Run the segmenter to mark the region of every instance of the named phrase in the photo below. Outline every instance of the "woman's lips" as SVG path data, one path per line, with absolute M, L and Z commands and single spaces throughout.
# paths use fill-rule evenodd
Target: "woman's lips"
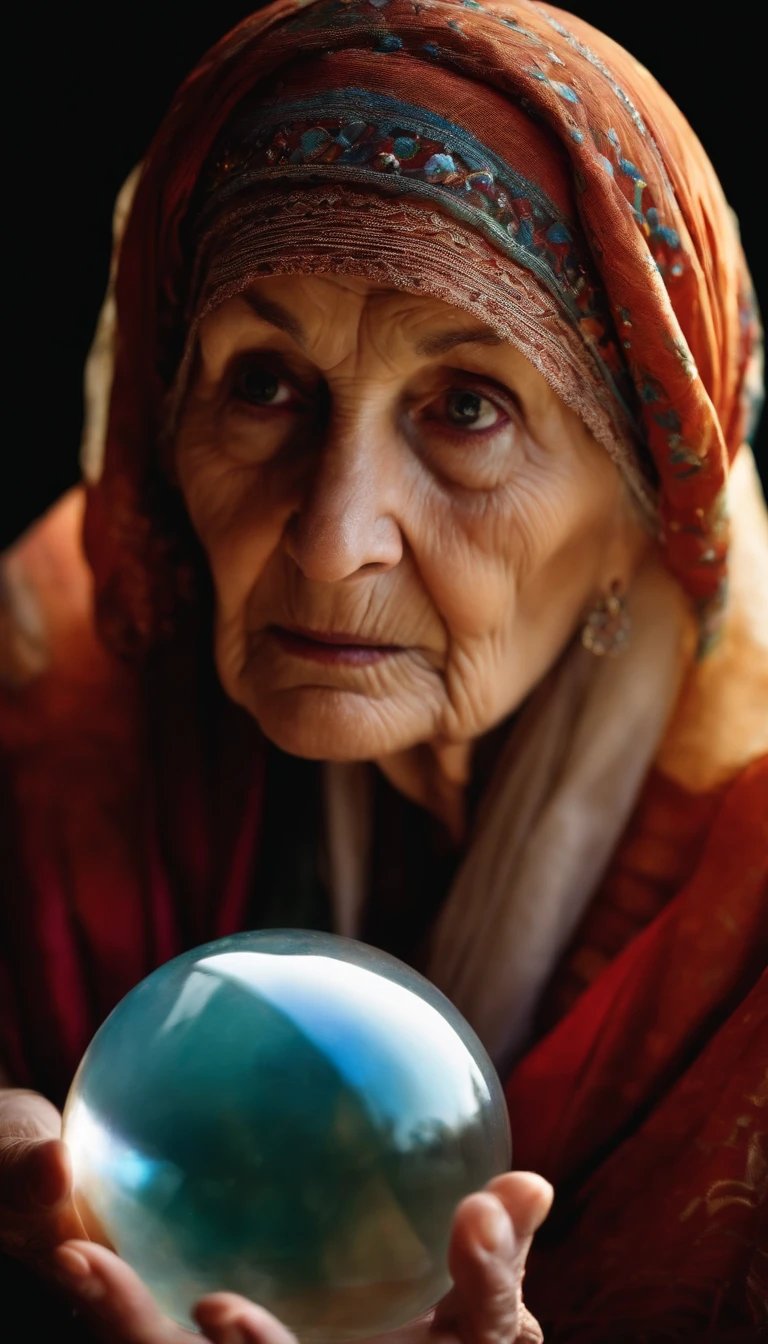
M 285 651 L 299 657 L 328 665 L 367 666 L 404 651 L 401 646 L 378 643 L 354 634 L 316 631 L 272 625 L 268 631 Z

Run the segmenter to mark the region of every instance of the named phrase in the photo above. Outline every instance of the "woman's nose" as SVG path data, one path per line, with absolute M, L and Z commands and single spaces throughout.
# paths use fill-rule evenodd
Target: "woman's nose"
M 338 582 L 363 572 L 384 571 L 398 565 L 403 553 L 403 541 L 396 515 L 398 454 L 395 446 L 387 444 L 383 437 L 353 427 L 342 433 L 330 426 L 325 442 L 318 448 L 314 466 L 305 483 L 305 494 L 286 527 L 285 545 L 289 554 L 307 579 L 319 582 Z

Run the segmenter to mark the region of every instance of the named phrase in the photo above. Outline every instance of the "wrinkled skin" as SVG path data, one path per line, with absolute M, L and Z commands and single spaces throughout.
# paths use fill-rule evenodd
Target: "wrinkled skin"
M 517 707 L 559 655 L 591 604 L 615 583 L 625 591 L 648 545 L 619 474 L 603 448 L 524 356 L 460 310 L 424 295 L 414 296 L 349 276 L 266 277 L 213 312 L 201 324 L 198 363 L 178 435 L 175 461 L 180 489 L 211 566 L 217 597 L 216 660 L 225 691 L 254 715 L 269 738 L 299 756 L 337 760 L 376 759 L 409 793 L 409 760 L 429 746 L 434 762 L 433 781 L 447 775 L 449 787 L 428 790 L 449 825 L 455 817 L 449 781 L 465 782 L 472 742 Z M 347 634 L 394 650 L 375 662 L 331 666 L 307 659 L 276 635 L 284 627 Z
M 350 278 L 306 276 L 263 279 L 244 296 L 230 299 L 201 323 L 198 354 L 170 466 L 209 561 L 216 595 L 215 657 L 223 687 L 282 749 L 303 757 L 333 760 L 376 760 L 401 789 L 433 810 L 460 838 L 463 794 L 474 741 L 514 710 L 565 648 L 592 601 L 615 585 L 626 590 L 650 547 L 608 455 L 526 359 L 467 315 L 443 303 Z M 163 1317 L 133 1272 L 109 1251 L 86 1240 L 71 1200 L 69 1169 L 57 1112 L 42 1097 L 11 1089 L 0 1094 L 0 1247 L 35 1264 L 80 1303 L 96 1337 L 114 1344 L 179 1344 L 194 1337 Z M 553 1198 L 549 1184 L 534 1174 L 512 1172 L 460 1203 L 449 1250 L 454 1289 L 429 1317 L 387 1338 L 393 1344 L 531 1344 L 542 1334 L 521 1301 L 526 1251 Z M 217 1344 L 296 1344 L 289 1332 L 263 1310 L 231 1295 L 217 1294 L 200 1303 L 196 1314 L 204 1336 Z

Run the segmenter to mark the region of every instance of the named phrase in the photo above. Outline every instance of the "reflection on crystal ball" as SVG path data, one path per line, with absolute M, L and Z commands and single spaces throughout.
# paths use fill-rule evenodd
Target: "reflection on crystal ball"
M 334 935 L 289 930 L 239 934 L 196 949 L 159 968 L 124 998 L 94 1037 L 74 1080 L 65 1111 L 64 1136 L 72 1152 L 77 1203 L 90 1234 L 112 1246 L 138 1272 L 166 1313 L 186 1326 L 198 1298 L 219 1289 L 237 1292 L 265 1306 L 309 1344 L 360 1338 L 404 1325 L 428 1309 L 450 1288 L 446 1251 L 456 1203 L 510 1165 L 510 1139 L 503 1092 L 484 1049 L 457 1010 L 428 982 L 393 957 Z

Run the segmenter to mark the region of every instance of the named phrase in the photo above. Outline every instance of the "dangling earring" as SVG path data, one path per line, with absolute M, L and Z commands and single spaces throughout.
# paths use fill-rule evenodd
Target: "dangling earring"
M 586 617 L 581 636 L 583 647 L 596 656 L 618 657 L 625 650 L 629 642 L 631 622 L 627 613 L 624 600 L 621 595 L 619 582 L 614 582 L 607 594 L 599 599 Z

